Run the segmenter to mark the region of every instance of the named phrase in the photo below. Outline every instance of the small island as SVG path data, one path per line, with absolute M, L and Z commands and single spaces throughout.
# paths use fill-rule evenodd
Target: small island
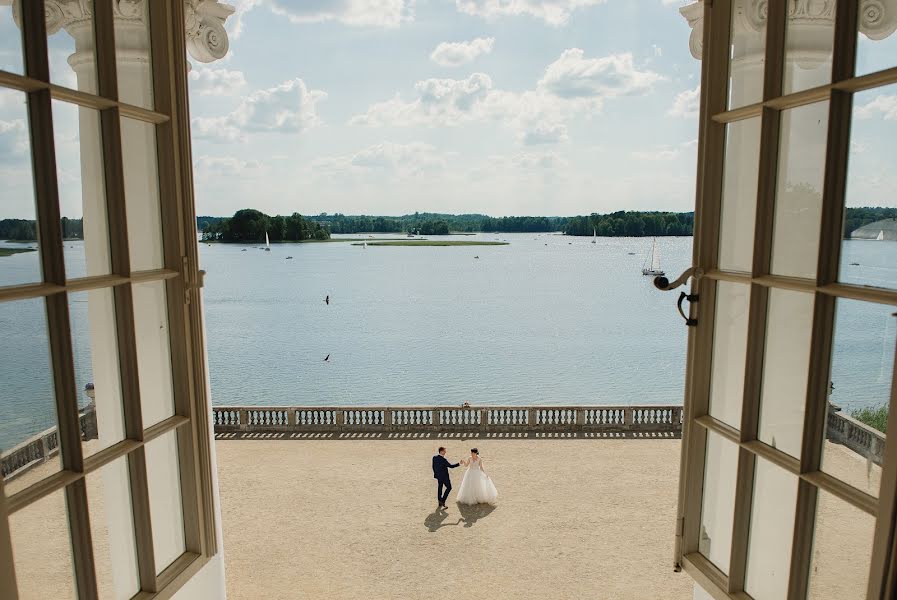
M 5 248 L 0 248 L 0 257 L 5 257 L 10 256 L 21 253 L 33 252 L 37 250 L 33 248 L 7 248 L 3 247 Z

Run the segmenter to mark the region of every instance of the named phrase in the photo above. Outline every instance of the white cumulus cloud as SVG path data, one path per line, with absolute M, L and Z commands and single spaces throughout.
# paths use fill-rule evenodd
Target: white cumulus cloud
M 635 66 L 631 53 L 614 54 L 598 58 L 585 58 L 583 50 L 576 48 L 572 48 L 564 51 L 558 60 L 548 66 L 539 86 L 560 97 L 566 98 L 589 97 L 610 97 L 642 94 L 650 91 L 655 83 L 663 79 L 662 75 L 649 70 L 640 70 Z
M 491 37 L 489 38 L 478 38 L 465 42 L 444 42 L 439 44 L 430 55 L 430 59 L 438 65 L 446 67 L 457 67 L 471 62 L 481 55 L 488 54 L 492 52 L 495 39 Z
M 215 68 L 196 66 L 189 73 L 190 89 L 201 95 L 234 95 L 240 93 L 246 86 L 246 81 L 244 75 L 241 71 L 236 71 L 219 68 Z
M 305 24 L 335 21 L 349 26 L 393 28 L 414 20 L 414 0 L 321 0 L 285 3 L 275 0 L 267 0 L 268 5 L 274 14 L 285 17 L 294 24 Z
M 473 121 L 497 121 L 516 132 L 519 141 L 526 145 L 557 143 L 568 139 L 568 121 L 579 116 L 591 117 L 600 113 L 605 98 L 649 92 L 661 75 L 634 67 L 631 55 L 624 54 L 595 59 L 586 59 L 580 49 L 564 51 L 559 60 L 548 66 L 543 77 L 531 91 L 515 92 L 497 89 L 487 74 L 475 73 L 464 79 L 429 79 L 416 82 L 414 97 L 407 100 L 398 94 L 390 100 L 371 105 L 365 113 L 354 116 L 349 123 L 353 125 L 380 126 L 392 125 L 409 126 L 451 126 Z
M 492 21 L 502 17 L 526 15 L 543 21 L 551 26 L 560 26 L 567 23 L 570 16 L 575 10 L 603 4 L 607 0 L 455 0 L 456 7 L 460 12 Z
M 866 104 L 856 109 L 855 113 L 858 118 L 869 119 L 881 115 L 884 120 L 897 120 L 897 95 L 879 95 Z
M 261 132 L 298 133 L 321 123 L 316 111 L 316 104 L 327 97 L 326 93 L 320 90 L 309 90 L 302 79 L 297 78 L 268 89 L 256 91 L 245 97 L 233 112 L 220 117 L 195 117 L 192 122 L 193 132 L 197 138 L 215 141 L 235 141 L 245 139 L 246 133 Z
M 686 90 L 677 94 L 672 106 L 666 113 L 670 116 L 688 118 L 694 118 L 698 116 L 699 112 L 700 90 L 700 84 L 694 90 Z

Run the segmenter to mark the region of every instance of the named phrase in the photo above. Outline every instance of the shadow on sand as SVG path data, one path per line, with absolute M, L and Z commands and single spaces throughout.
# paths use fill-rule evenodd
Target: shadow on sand
M 464 520 L 459 518 L 456 522 L 445 523 L 444 521 L 448 518 L 449 514 L 446 510 L 439 509 L 427 516 L 424 522 L 425 525 L 430 532 L 436 532 L 439 528 L 447 526 L 457 526 Z
M 468 505 L 457 503 L 456 505 L 461 513 L 462 518 L 465 527 L 472 527 L 479 519 L 487 517 L 490 514 L 495 510 L 495 506 L 487 504 Z

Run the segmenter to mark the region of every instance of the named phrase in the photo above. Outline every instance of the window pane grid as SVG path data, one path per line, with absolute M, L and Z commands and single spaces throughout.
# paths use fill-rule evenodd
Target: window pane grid
M 56 394 L 62 469 L 7 497 L 0 480 L 0 559 L 12 552 L 7 517 L 56 492 L 65 496 L 78 598 L 96 598 L 98 594 L 85 483 L 86 477 L 120 458 L 126 459 L 141 591 L 153 593 L 170 584 L 184 569 L 197 569 L 197 560 L 215 554 L 214 533 L 199 507 L 209 505 L 208 490 L 196 488 L 194 423 L 190 421 L 194 400 L 187 345 L 180 330 L 195 308 L 188 315 L 182 269 L 191 266 L 180 258 L 193 240 L 183 219 L 193 208 L 180 205 L 186 197 L 179 165 L 190 159 L 179 155 L 176 141 L 185 131 L 174 129 L 171 114 L 179 105 L 172 99 L 185 91 L 186 80 L 174 75 L 183 66 L 184 42 L 171 34 L 184 19 L 183 8 L 173 3 L 153 3 L 149 15 L 152 55 L 151 75 L 155 110 L 119 100 L 112 2 L 97 1 L 93 11 L 98 95 L 50 82 L 43 1 L 22 3 L 21 24 L 25 75 L 0 70 L 0 87 L 24 92 L 28 111 L 42 273 L 41 282 L 0 287 L 0 303 L 41 298 L 46 308 Z M 66 280 L 65 274 L 51 111 L 51 99 L 99 111 L 101 148 L 112 273 Z M 125 438 L 84 459 L 81 447 L 68 303 L 70 293 L 112 289 L 115 309 L 115 331 L 122 382 Z M 156 268 L 132 271 L 123 180 L 121 122 L 123 118 L 150 125 L 154 133 L 159 172 L 153 175 L 166 187 L 160 208 L 167 230 L 161 232 L 164 261 Z M 178 359 L 172 374 L 175 379 L 175 414 L 144 430 L 138 386 L 132 289 L 134 284 L 162 282 L 173 333 L 168 340 L 172 358 Z M 186 549 L 162 573 L 156 574 L 144 445 L 168 433 L 176 434 L 176 452 Z M 15 570 L 0 583 L 0 595 L 15 595 Z
M 51 98 L 89 108 L 100 110 L 112 108 L 118 108 L 124 116 L 149 123 L 158 124 L 169 122 L 171 117 L 164 113 L 120 101 L 65 87 L 37 79 L 0 70 L 0 85 L 6 88 L 29 92 L 45 90 L 49 90 Z
M 730 110 L 713 111 L 705 104 L 702 142 L 708 163 L 699 166 L 699 172 L 722 171 L 721 148 L 714 148 L 713 128 L 760 116 L 763 131 L 757 204 L 753 274 L 718 269 L 716 257 L 699 257 L 703 277 L 711 280 L 701 285 L 702 292 L 716 287 L 716 281 L 752 285 L 752 305 L 757 291 L 784 290 L 814 294 L 807 391 L 800 399 L 805 411 L 800 429 L 800 451 L 797 459 L 758 440 L 756 416 L 761 400 L 750 382 L 761 375 L 765 340 L 766 302 L 751 312 L 741 428 L 734 428 L 707 414 L 706 399 L 694 401 L 696 386 L 691 389 L 692 418 L 699 427 L 702 440 L 711 431 L 731 440 L 737 435 L 740 447 L 731 566 L 725 587 L 712 574 L 711 564 L 693 559 L 696 548 L 686 546 L 685 568 L 700 570 L 702 586 L 710 583 L 728 595 L 744 593 L 745 545 L 751 529 L 753 466 L 760 456 L 775 468 L 798 476 L 799 486 L 794 502 L 795 515 L 786 594 L 789 599 L 804 599 L 808 590 L 819 489 L 877 518 L 880 507 L 894 506 L 894 489 L 882 490 L 881 500 L 820 470 L 827 413 L 829 374 L 833 348 L 834 309 L 840 298 L 897 306 L 897 292 L 841 282 L 837 279 L 843 230 L 846 166 L 850 141 L 850 123 L 853 93 L 897 82 L 897 67 L 854 78 L 857 24 L 857 2 L 840 1 L 836 7 L 831 83 L 786 95 L 782 95 L 784 43 L 776 49 L 778 36 L 784 33 L 787 1 L 769 2 L 764 101 Z M 819 226 L 820 240 L 813 253 L 818 265 L 813 278 L 784 277 L 770 274 L 772 216 L 775 211 L 775 182 L 779 175 L 775 158 L 780 142 L 779 125 L 782 111 L 825 101 L 829 103 Z M 873 555 L 868 597 L 878 597 L 886 574 L 884 540 L 894 526 L 888 518 L 877 524 L 876 541 L 879 553 Z M 728 2 L 705 8 L 712 29 L 722 30 L 732 4 Z M 705 77 L 714 72 L 714 64 L 729 58 L 726 53 L 706 43 L 713 33 L 705 37 Z M 699 310 L 700 322 L 714 329 L 713 306 L 702 303 Z M 719 192 L 706 186 L 707 175 L 698 193 L 705 207 L 709 193 L 719 203 Z M 703 86 L 710 95 L 729 82 L 711 75 L 711 85 Z M 714 338 L 704 335 L 704 355 L 697 362 L 708 362 Z M 700 522 L 686 504 L 687 527 L 694 527 Z M 694 445 L 688 445 L 690 466 L 702 458 L 696 455 Z M 891 405 L 897 400 L 892 379 Z M 705 477 L 699 469 L 689 477 Z
M 847 79 L 779 97 L 774 97 L 767 100 L 731 110 L 715 113 L 710 117 L 714 122 L 724 124 L 759 116 L 764 108 L 769 108 L 781 110 L 799 107 L 828 99 L 835 92 L 844 92 L 855 93 L 891 84 L 897 82 L 897 67 L 876 73 Z

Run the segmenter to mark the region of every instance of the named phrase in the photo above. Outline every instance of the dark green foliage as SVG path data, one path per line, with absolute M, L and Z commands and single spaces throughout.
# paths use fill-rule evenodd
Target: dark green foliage
M 565 235 L 592 236 L 594 232 L 603 237 L 630 236 L 691 236 L 694 220 L 694 213 L 644 212 L 633 212 L 620 211 L 603 215 L 595 213 L 588 216 L 579 216 L 570 218 L 564 230 Z
M 310 239 L 324 240 L 330 238 L 330 230 L 296 213 L 289 216 L 279 215 L 272 217 L 253 209 L 243 209 L 238 211 L 230 218 L 221 218 L 216 221 L 208 221 L 202 232 L 202 240 L 207 241 L 214 241 L 248 243 L 263 242 L 267 231 L 270 242 L 291 241 L 300 241 Z
M 884 433 L 887 433 L 887 425 L 889 410 L 887 406 L 880 406 L 875 408 L 867 408 L 856 410 L 851 413 L 852 417 L 857 420 Z
M 847 208 L 844 226 L 844 237 L 848 238 L 853 231 L 867 224 L 877 221 L 889 218 L 897 218 L 897 208 L 871 207 L 864 207 L 860 208 Z
M 474 232 L 546 232 L 562 230 L 568 219 L 561 217 L 503 217 L 497 218 L 479 214 L 470 214 L 456 215 L 436 213 L 417 213 L 395 217 L 362 215 L 352 216 L 340 214 L 329 215 L 325 213 L 309 218 L 315 221 L 328 226 L 333 233 L 351 234 L 360 233 L 391 233 L 414 232 L 423 235 L 444 235 L 453 232 L 465 233 Z

